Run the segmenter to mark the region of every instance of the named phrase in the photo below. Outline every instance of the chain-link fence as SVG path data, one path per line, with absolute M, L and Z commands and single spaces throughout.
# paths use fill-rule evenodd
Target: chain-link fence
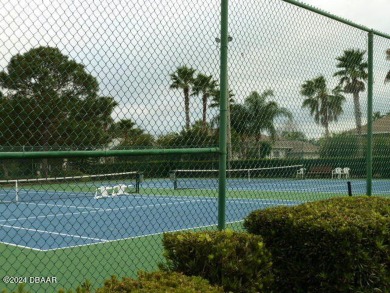
M 229 6 L 229 32 L 221 30 L 221 3 L 214 1 L 195 0 L 181 2 L 173 0 L 159 1 L 12 1 L 4 0 L 0 15 L 3 20 L 0 27 L 0 275 L 4 278 L 0 288 L 15 289 L 18 282 L 27 282 L 32 292 L 46 292 L 75 287 L 88 278 L 96 287 L 111 275 L 132 276 L 139 270 L 154 270 L 163 259 L 161 241 L 163 232 L 194 229 L 241 228 L 242 219 L 253 210 L 278 205 L 292 205 L 331 197 L 362 194 L 389 195 L 390 185 L 390 85 L 386 83 L 390 78 L 390 41 L 388 37 L 289 0 L 235 1 Z M 227 43 L 229 51 L 226 65 L 224 52 Z M 226 147 L 226 173 L 224 161 Z

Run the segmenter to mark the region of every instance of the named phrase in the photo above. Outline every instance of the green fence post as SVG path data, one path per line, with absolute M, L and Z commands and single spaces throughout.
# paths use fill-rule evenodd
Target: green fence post
M 372 148 L 373 142 L 372 144 L 373 136 L 372 130 L 373 110 L 373 52 L 373 31 L 368 32 L 368 86 L 367 115 L 367 154 L 366 159 L 367 157 L 366 166 L 367 171 L 366 194 L 371 197 L 372 194 Z
M 220 150 L 219 167 L 219 186 L 218 209 L 218 229 L 221 230 L 225 229 L 226 223 L 226 170 L 227 160 L 226 156 L 227 154 L 227 115 L 228 77 L 227 67 L 228 39 L 228 0 L 221 0 L 221 21 L 220 66 L 220 121 L 219 146 Z

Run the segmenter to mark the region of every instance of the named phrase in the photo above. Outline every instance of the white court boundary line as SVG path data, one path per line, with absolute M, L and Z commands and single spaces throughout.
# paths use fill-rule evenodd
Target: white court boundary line
M 127 240 L 143 238 L 160 235 L 166 233 L 170 233 L 184 231 L 198 229 L 213 227 L 217 227 L 218 224 L 209 224 L 211 225 L 206 225 L 187 228 L 171 230 L 142 235 L 136 236 L 132 236 L 124 238 L 118 239 L 109 240 L 102 242 L 97 242 L 88 244 L 84 244 L 72 246 L 70 246 L 62 248 L 57 248 L 45 250 L 39 250 L 42 251 L 50 251 L 63 250 L 71 248 L 77 248 L 85 246 L 89 246 L 101 244 L 105 243 L 109 243 L 118 242 L 123 240 Z M 236 221 L 226 222 L 226 224 L 232 224 L 242 222 L 245 220 L 240 220 Z
M 137 236 L 132 236 L 125 238 L 115 239 L 111 240 L 105 239 L 94 238 L 83 236 L 67 234 L 65 233 L 53 232 L 35 229 L 19 227 L 8 225 L 0 224 L 0 226 L 17 229 L 33 231 L 41 233 L 46 233 L 59 235 L 69 237 L 73 237 L 93 240 L 99 242 L 63 247 L 65 248 L 44 249 L 40 249 L 3 242 L 0 241 L 0 243 L 10 245 L 17 247 L 25 248 L 34 250 L 39 251 L 51 251 L 79 247 L 92 245 L 106 243 L 115 242 L 123 240 L 134 239 L 151 236 L 158 235 L 168 232 L 173 232 L 189 230 L 209 227 L 218 225 L 217 224 L 213 224 L 202 226 L 192 227 L 169 231 L 155 233 Z M 124 210 L 131 209 L 149 207 L 159 207 L 171 205 L 183 204 L 192 202 L 213 201 L 217 200 L 217 198 L 206 198 L 206 199 L 182 201 L 177 202 L 173 203 L 173 202 L 163 204 L 145 205 L 132 207 L 120 208 L 111 209 L 87 212 L 73 213 L 46 215 L 16 219 L 1 220 L 0 222 L 9 221 L 13 221 L 33 219 L 73 215 L 77 214 L 94 213 L 110 211 Z M 248 199 L 242 200 L 244 199 L 238 198 L 239 202 L 243 204 L 253 204 L 254 202 L 258 202 L 262 204 L 275 204 L 288 201 L 289 200 L 279 200 L 281 201 L 269 200 L 265 201 L 261 199 L 254 199 L 252 200 Z M 229 224 L 236 223 L 244 221 L 243 220 L 228 222 L 225 224 Z M 291 202 L 287 205 L 295 205 L 298 203 Z
M 91 211 L 77 212 L 72 212 L 57 214 L 53 214 L 37 216 L 20 218 L 8 219 L 0 220 L 0 224 L 1 222 L 16 221 L 21 221 L 33 219 L 39 219 L 52 217 L 65 216 L 71 216 L 85 214 L 91 214 L 98 213 L 102 212 L 102 213 L 115 211 L 124 210 L 131 210 L 140 208 L 157 207 L 161 207 L 165 206 L 172 205 L 182 204 L 190 202 L 209 201 L 209 199 L 203 199 L 199 200 L 191 200 L 175 202 L 171 202 L 162 204 L 161 203 L 145 205 L 141 205 L 129 207 L 114 208 L 98 210 Z
M 2 242 L 0 241 L 1 244 L 9 245 L 12 246 L 17 247 L 39 251 L 52 251 L 61 250 L 86 246 L 97 245 L 97 244 L 108 243 L 118 242 L 124 240 L 136 239 L 145 237 L 149 237 L 164 234 L 162 233 L 167 233 L 183 231 L 197 229 L 205 228 L 210 227 L 217 226 L 217 224 L 211 224 L 209 225 L 199 226 L 187 228 L 172 230 L 159 232 L 148 234 L 136 236 L 132 236 L 124 238 L 110 240 L 106 239 L 102 239 L 100 242 L 96 242 L 87 244 L 83 244 L 59 248 L 49 249 L 39 249 L 12 243 Z M 240 220 L 236 221 L 228 222 L 225 224 L 230 224 L 242 222 L 244 220 Z M 1 224 L 0 224 L 0 226 L 5 226 Z
M 40 206 L 47 206 L 60 207 L 58 208 L 64 207 L 68 208 L 83 209 L 98 210 L 102 210 L 101 208 L 97 208 L 85 206 L 81 206 L 65 205 L 54 204 L 50 204 L 40 203 L 42 204 L 31 202 L 17 202 L 17 204 L 33 205 Z
M 57 217 L 66 216 L 70 216 L 86 214 L 90 214 L 110 212 L 122 210 L 130 210 L 142 208 L 155 208 L 173 205 L 184 204 L 189 203 L 209 201 L 216 201 L 218 198 L 203 198 L 194 200 L 172 199 L 177 202 L 159 203 L 145 205 L 141 205 L 129 207 L 114 208 L 97 210 L 80 212 L 71 212 L 55 214 L 44 215 L 27 217 L 22 218 L 4 219 L 0 220 L 0 223 L 29 220 L 50 218 Z M 234 198 L 230 198 L 232 199 L 227 199 L 227 203 L 230 200 L 240 203 L 241 200 L 244 203 L 248 203 L 252 204 L 257 202 L 263 204 L 276 204 L 290 201 L 292 205 L 295 202 L 291 200 L 282 200 L 260 199 L 252 199 Z
M 27 246 L 20 245 L 12 243 L 6 242 L 2 241 L 4 242 L 0 242 L 2 244 L 9 246 L 16 247 L 20 248 L 27 249 L 35 251 L 47 251 L 45 250 L 40 249 Z
M 47 234 L 50 234 L 62 236 L 75 238 L 86 239 L 95 241 L 99 241 L 103 242 L 108 240 L 106 239 L 96 238 L 84 236 L 76 235 L 51 231 L 41 230 L 40 229 L 28 228 L 21 227 L 9 225 L 0 224 L 1 227 L 9 228 L 10 229 L 23 230 Z

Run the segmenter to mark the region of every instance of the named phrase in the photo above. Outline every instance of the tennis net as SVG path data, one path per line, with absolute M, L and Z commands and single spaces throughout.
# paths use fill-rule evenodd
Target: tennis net
M 259 168 L 226 169 L 229 184 L 238 184 L 259 183 L 264 182 L 267 180 L 284 180 L 297 177 L 297 171 L 303 167 L 303 165 L 293 165 L 289 166 L 282 166 Z M 170 180 L 172 181 L 174 189 L 201 189 L 216 188 L 218 185 L 219 173 L 219 169 L 196 169 L 192 170 L 188 169 L 186 170 L 172 170 L 170 173 Z
M 118 192 L 118 188 L 124 194 L 139 193 L 141 183 L 143 179 L 143 173 L 136 171 L 127 172 L 104 174 L 85 175 L 64 177 L 42 178 L 36 178 L 4 180 L 0 180 L 0 203 L 15 202 L 46 201 L 44 200 L 65 200 L 69 198 L 86 197 L 93 197 L 97 198 L 106 197 L 107 193 L 104 191 L 112 189 L 117 192 L 109 195 L 122 195 Z

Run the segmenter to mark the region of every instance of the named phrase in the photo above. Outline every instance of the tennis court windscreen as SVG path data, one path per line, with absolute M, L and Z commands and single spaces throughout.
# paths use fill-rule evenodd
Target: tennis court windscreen
M 95 197 L 97 190 L 103 186 L 112 187 L 125 184 L 127 193 L 139 193 L 140 183 L 143 179 L 143 174 L 134 170 L 133 172 L 128 172 L 104 174 L 100 174 L 64 177 L 44 178 L 37 178 L 4 180 L 0 180 L 0 203 L 15 202 L 27 202 L 34 201 L 57 200 L 81 197 Z
M 304 165 L 294 165 L 290 166 L 279 166 L 262 168 L 234 169 L 228 169 L 227 171 L 228 184 L 233 185 L 239 185 L 241 184 L 246 185 L 250 183 L 255 183 L 257 184 L 269 180 L 285 180 L 291 178 L 296 178 L 297 172 Z M 213 189 L 218 188 L 219 170 L 217 169 L 196 169 L 192 170 L 189 169 L 185 170 L 172 170 L 170 173 L 170 179 L 172 182 L 174 189 Z

